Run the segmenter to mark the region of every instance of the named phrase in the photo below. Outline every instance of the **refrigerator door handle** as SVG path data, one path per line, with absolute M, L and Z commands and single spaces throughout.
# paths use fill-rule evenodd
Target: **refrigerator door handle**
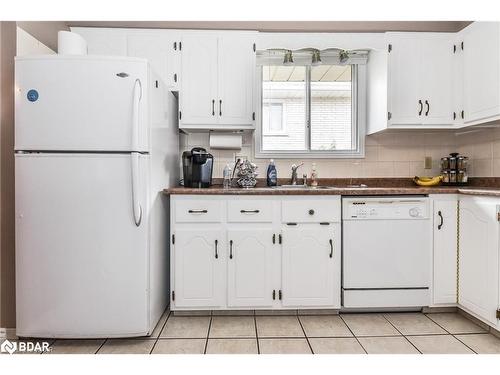
M 131 155 L 131 161 L 132 183 L 132 194 L 133 212 L 135 225 L 138 227 L 140 226 L 142 219 L 142 206 L 140 205 L 138 196 L 139 194 L 139 153 L 133 152 Z
M 133 93 L 132 124 L 132 147 L 131 151 L 137 151 L 138 149 L 139 128 L 140 122 L 139 116 L 140 102 L 142 98 L 142 84 L 140 79 L 136 79 L 134 85 Z

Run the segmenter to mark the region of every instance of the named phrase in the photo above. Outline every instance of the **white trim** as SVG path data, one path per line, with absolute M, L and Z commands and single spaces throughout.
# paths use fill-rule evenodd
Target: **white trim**
M 298 150 L 292 151 L 262 151 L 262 109 L 261 105 L 262 101 L 262 66 L 256 66 L 257 71 L 255 83 L 256 114 L 254 142 L 254 151 L 256 159 L 270 158 L 279 159 L 298 158 L 307 159 L 344 159 L 349 158 L 356 159 L 365 157 L 366 114 L 366 108 L 367 70 L 366 65 L 356 65 L 357 69 L 353 70 L 356 75 L 355 79 L 356 85 L 353 85 L 353 96 L 356 102 L 355 106 L 356 111 L 353 114 L 353 121 L 357 121 L 357 140 L 358 146 L 356 151 L 349 150 L 323 151 L 308 150 L 302 151 Z

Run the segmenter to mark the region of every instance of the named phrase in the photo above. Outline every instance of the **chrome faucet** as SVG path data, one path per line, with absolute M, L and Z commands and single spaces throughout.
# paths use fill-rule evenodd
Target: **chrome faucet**
M 291 183 L 292 185 L 296 185 L 297 183 L 297 169 L 305 163 L 301 163 L 298 165 L 292 164 L 291 169 L 292 167 Z

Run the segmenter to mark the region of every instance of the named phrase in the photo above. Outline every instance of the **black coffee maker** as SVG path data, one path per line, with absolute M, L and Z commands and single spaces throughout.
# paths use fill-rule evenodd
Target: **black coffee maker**
M 189 151 L 184 151 L 182 155 L 183 169 L 184 186 L 192 188 L 207 188 L 211 186 L 212 182 L 213 160 L 213 156 L 201 147 L 195 147 Z

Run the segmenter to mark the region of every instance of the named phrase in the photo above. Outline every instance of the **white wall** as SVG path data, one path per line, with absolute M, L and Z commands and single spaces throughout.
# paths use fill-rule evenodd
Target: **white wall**
M 54 54 L 55 52 L 44 44 L 38 40 L 21 28 L 17 26 L 17 44 L 16 55 L 19 56 L 31 55 L 46 54 Z

